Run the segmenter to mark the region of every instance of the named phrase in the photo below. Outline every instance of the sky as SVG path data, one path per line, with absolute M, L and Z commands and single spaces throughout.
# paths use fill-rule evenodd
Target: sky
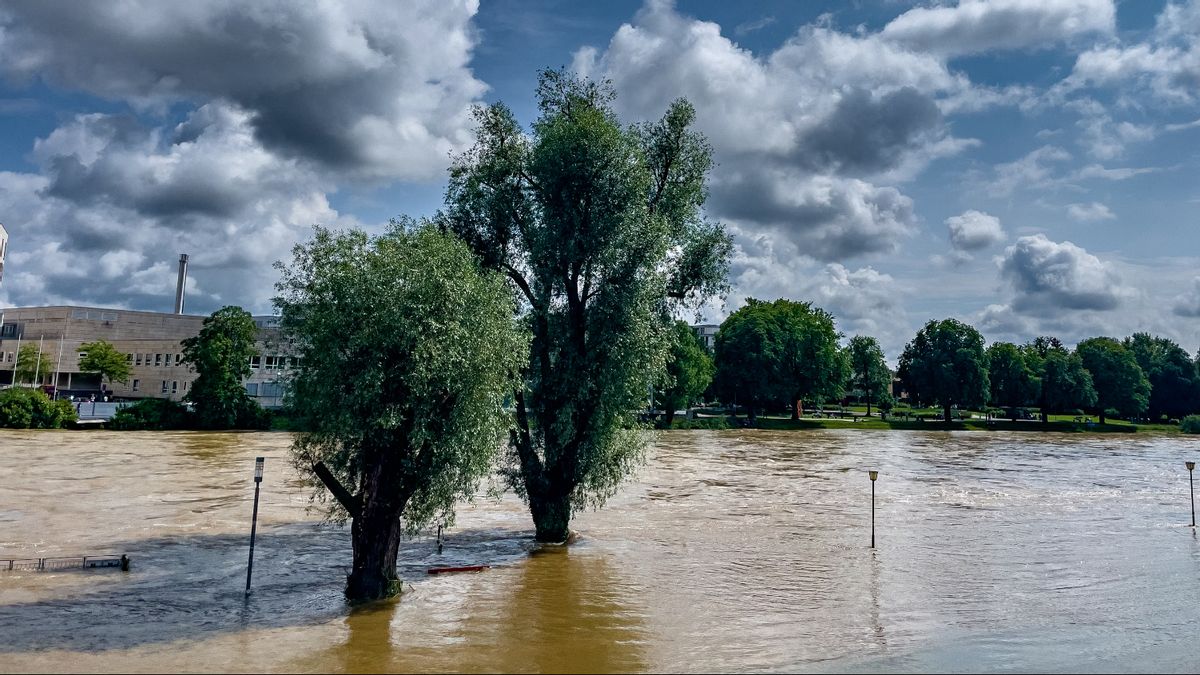
M 177 255 L 190 254 L 188 311 L 204 314 L 229 303 L 269 314 L 279 262 L 318 225 L 381 231 L 391 217 L 431 215 L 441 206 L 449 158 L 472 145 L 471 106 L 502 101 L 527 125 L 534 120 L 537 70 L 563 67 L 612 82 L 623 121 L 655 119 L 679 96 L 691 101 L 716 159 L 705 210 L 735 238 L 728 297 L 709 303 L 703 319 L 716 323 L 750 298 L 808 300 L 837 316 L 839 331 L 876 336 L 892 361 L 925 321 L 953 317 L 976 326 L 988 340 L 1023 342 L 1046 333 L 1071 343 L 1087 337 L 1145 331 L 1170 337 L 1194 353 L 1200 339 L 1200 0 L 962 0 L 958 2 L 575 2 L 548 0 L 290 2 L 286 0 L 87 3 L 60 0 L 13 0 L 0 4 L 0 220 L 11 235 L 0 306 L 67 304 L 172 311 Z

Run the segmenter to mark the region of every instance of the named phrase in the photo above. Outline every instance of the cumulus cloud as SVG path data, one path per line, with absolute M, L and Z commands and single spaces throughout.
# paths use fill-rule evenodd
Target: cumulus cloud
M 125 115 L 81 114 L 36 143 L 32 154 L 40 173 L 0 173 L 0 212 L 5 213 L 13 243 L 6 289 L 11 304 L 77 303 L 168 310 L 173 296 L 175 260 L 180 251 L 191 255 L 189 306 L 203 312 L 233 301 L 259 312 L 269 310 L 274 276 L 270 263 L 287 256 L 292 244 L 306 236 L 312 224 L 342 225 L 354 223 L 331 208 L 325 195 L 332 187 L 304 162 L 275 156 L 256 142 L 250 113 L 227 104 L 210 103 L 174 127 L 148 127 Z
M 1115 269 L 1084 249 L 1068 241 L 1058 243 L 1038 234 L 1022 237 L 1006 249 L 999 263 L 1002 278 L 1009 282 L 1015 294 L 1011 306 L 1018 313 L 1044 316 L 1065 310 L 1095 310 L 1102 311 L 1115 309 L 1133 291 L 1125 286 Z
M 0 12 L 0 71 L 12 78 L 41 77 L 62 86 L 132 103 L 142 109 L 161 109 L 178 102 L 227 101 L 246 113 L 255 139 L 274 153 L 308 159 L 338 170 L 387 178 L 427 178 L 439 176 L 447 164 L 447 153 L 469 143 L 469 107 L 486 89 L 468 68 L 474 40 L 469 23 L 477 8 L 475 2 L 401 2 L 296 3 L 279 0 L 251 3 L 230 1 L 85 3 L 50 0 L 43 2 L 6 4 Z
M 1005 240 L 1005 234 L 999 219 L 984 212 L 969 210 L 960 215 L 947 218 L 945 222 L 948 228 L 950 241 L 953 247 L 959 251 L 975 251 L 989 247 Z
M 1187 291 L 1177 297 L 1173 309 L 1174 314 L 1178 316 L 1192 318 L 1200 318 L 1200 276 L 1192 279 L 1190 287 Z
M 918 51 L 940 53 L 949 56 L 973 54 L 995 50 L 1041 47 L 1063 41 L 1080 34 L 1111 34 L 1115 28 L 1115 9 L 1111 0 L 961 0 L 956 6 L 916 7 L 902 14 L 884 27 L 881 37 Z
M 819 24 L 802 27 L 778 49 L 759 57 L 722 35 L 720 25 L 680 15 L 670 3 L 651 2 L 614 34 L 604 51 L 588 48 L 577 51 L 573 68 L 582 73 L 611 79 L 619 95 L 616 103 L 624 116 L 637 119 L 657 118 L 675 96 L 685 96 L 697 107 L 697 125 L 712 141 L 718 165 L 714 173 L 709 209 L 716 217 L 737 222 L 748 234 L 771 233 L 786 238 L 797 254 L 825 262 L 895 251 L 916 226 L 911 199 L 889 183 L 910 179 L 934 159 L 958 153 L 978 142 L 952 136 L 944 120 L 944 106 L 962 106 L 975 89 L 964 76 L 950 72 L 940 57 L 916 52 L 873 35 L 849 35 Z
M 992 196 L 1008 196 L 1018 189 L 1033 185 L 1044 185 L 1055 172 L 1053 164 L 1064 162 L 1071 159 L 1070 153 L 1058 146 L 1048 145 L 1035 149 L 1016 161 L 995 165 L 993 177 L 985 187 Z
M 1108 44 L 1094 47 L 1078 55 L 1071 75 L 1064 81 L 1062 89 L 1070 90 L 1091 86 L 1130 85 L 1142 88 L 1160 100 L 1171 103 L 1187 103 L 1196 101 L 1200 92 L 1200 0 L 1192 0 L 1182 3 L 1169 2 L 1157 18 L 1155 27 L 1146 41 L 1129 44 Z
M 1115 215 L 1105 204 L 1097 202 L 1093 202 L 1088 204 L 1076 203 L 1069 204 L 1067 207 L 1068 216 L 1077 221 L 1082 222 L 1094 222 L 1106 220 L 1115 219 Z

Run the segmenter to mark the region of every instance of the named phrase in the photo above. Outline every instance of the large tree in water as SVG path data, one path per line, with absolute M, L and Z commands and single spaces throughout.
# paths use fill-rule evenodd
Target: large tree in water
M 442 225 L 468 241 L 486 265 L 504 272 L 521 301 L 520 314 L 533 334 L 521 388 L 515 389 L 516 425 L 511 435 L 510 482 L 529 503 L 539 541 L 565 541 L 573 508 L 604 501 L 641 455 L 644 439 L 636 429 L 636 410 L 645 407 L 648 386 L 661 379 L 670 342 L 670 312 L 679 304 L 695 304 L 723 289 L 731 241 L 721 226 L 702 218 L 706 176 L 712 164 L 709 145 L 691 128 L 695 110 L 684 100 L 673 103 L 659 122 L 623 127 L 612 108 L 612 87 L 554 70 L 540 75 L 538 94 L 540 115 L 528 136 L 502 103 L 477 109 L 477 144 L 453 163 Z
M 430 226 L 403 223 L 377 239 L 358 231 L 336 234 L 319 228 L 311 244 L 295 247 L 293 265 L 284 268 L 276 304 L 282 311 L 282 330 L 301 360 L 288 386 L 288 400 L 305 430 L 293 444 L 293 458 L 299 469 L 323 481 L 352 522 L 353 564 L 345 592 L 351 600 L 369 600 L 397 593 L 396 558 L 403 525 L 413 531 L 436 519 L 452 522 L 455 501 L 473 496 L 479 479 L 491 470 L 512 417 L 502 407 L 517 380 L 528 338 L 514 321 L 511 295 L 499 274 L 483 270 L 463 242 Z

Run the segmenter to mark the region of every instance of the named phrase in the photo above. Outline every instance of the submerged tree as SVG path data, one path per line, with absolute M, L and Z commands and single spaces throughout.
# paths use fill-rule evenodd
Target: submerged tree
M 476 145 L 453 162 L 442 225 L 467 241 L 486 266 L 505 273 L 522 303 L 519 312 L 533 334 L 522 386 L 514 391 L 518 423 L 511 436 L 511 484 L 529 503 L 539 541 L 565 541 L 573 508 L 600 503 L 611 494 L 641 454 L 645 437 L 634 429 L 648 386 L 660 379 L 665 366 L 672 304 L 697 304 L 723 288 L 731 242 L 723 227 L 701 217 L 706 177 L 712 164 L 709 144 L 691 129 L 695 110 L 684 100 L 674 102 L 660 121 L 623 128 L 612 108 L 612 86 L 556 71 L 541 72 L 537 95 L 540 115 L 528 136 L 503 104 L 476 109 Z
M 287 400 L 306 430 L 292 445 L 296 467 L 323 481 L 345 514 L 352 518 L 353 564 L 347 583 L 346 596 L 355 601 L 386 597 L 399 591 L 395 562 L 404 525 L 414 531 L 436 519 L 452 522 L 455 501 L 472 497 L 480 479 L 490 471 L 512 417 L 503 410 L 504 397 L 513 391 L 528 343 L 514 320 L 512 298 L 499 275 L 481 270 L 470 250 L 453 236 L 406 220 L 375 239 L 358 230 L 336 234 L 320 228 L 311 243 L 295 247 L 293 265 L 281 268 L 280 296 L 275 301 L 282 312 L 281 329 L 301 359 L 288 383 Z
M 264 426 L 263 412 L 255 401 L 249 396 L 242 382 L 252 374 L 250 359 L 256 353 L 257 327 L 250 313 L 237 306 L 226 306 L 204 319 L 200 332 L 195 336 L 182 341 L 182 360 L 199 374 L 184 398 L 194 406 L 196 423 L 199 427 L 208 429 L 254 428 Z
M 671 428 L 675 410 L 688 407 L 702 394 L 712 381 L 714 368 L 713 360 L 690 326 L 685 321 L 676 321 L 670 337 L 671 341 L 665 380 L 660 384 L 658 400 L 664 411 L 664 427 Z

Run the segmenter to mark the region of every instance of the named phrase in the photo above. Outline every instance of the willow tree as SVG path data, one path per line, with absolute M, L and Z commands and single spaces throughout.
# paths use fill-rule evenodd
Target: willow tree
M 694 306 L 723 289 L 731 241 L 721 226 L 702 217 L 706 177 L 712 165 L 710 147 L 692 128 L 694 109 L 684 100 L 674 102 L 660 121 L 624 127 L 613 110 L 611 85 L 581 79 L 557 70 L 540 74 L 537 96 L 540 114 L 528 135 L 502 103 L 476 109 L 476 145 L 453 162 L 442 225 L 468 241 L 485 265 L 505 273 L 520 301 L 519 313 L 532 334 L 522 385 L 513 392 L 517 423 L 511 434 L 509 478 L 530 507 L 539 541 L 564 541 L 574 508 L 603 503 L 642 454 L 644 438 L 636 429 L 636 411 L 644 406 L 648 386 L 663 377 L 672 309 L 681 304 Z
M 288 382 L 287 400 L 306 430 L 293 443 L 292 454 L 298 468 L 324 483 L 336 500 L 331 514 L 352 517 L 353 564 L 345 592 L 351 600 L 375 599 L 399 592 L 395 561 L 404 526 L 414 531 L 437 519 L 452 523 L 454 502 L 472 497 L 481 478 L 490 472 L 512 418 L 503 411 L 504 397 L 513 390 L 528 342 L 514 321 L 512 299 L 500 275 L 483 270 L 464 243 L 428 225 L 397 223 L 383 236 L 373 238 L 360 231 L 334 233 L 318 228 L 312 242 L 294 248 L 294 262 L 283 270 L 276 304 L 282 311 L 281 328 L 300 361 Z

